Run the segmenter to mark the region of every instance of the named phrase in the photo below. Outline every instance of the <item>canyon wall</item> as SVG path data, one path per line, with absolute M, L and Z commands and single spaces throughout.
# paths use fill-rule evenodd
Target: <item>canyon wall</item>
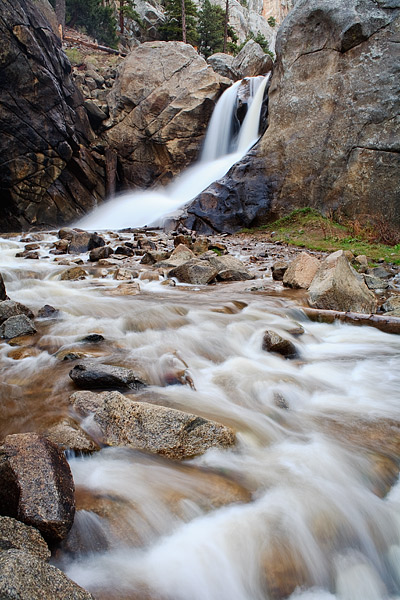
M 340 0 L 299 0 L 280 28 L 277 39 L 277 57 L 269 95 L 269 127 L 259 143 L 242 163 L 234 167 L 224 179 L 204 192 L 189 206 L 185 223 L 189 227 L 209 231 L 213 223 L 218 231 L 230 231 L 286 213 L 297 207 L 311 206 L 326 214 L 343 215 L 362 221 L 381 220 L 400 228 L 400 104 L 399 83 L 400 61 L 400 0 L 348 0 L 345 4 Z M 246 207 L 249 203 L 252 207 L 249 218 L 232 220 L 232 213 L 247 215 Z M 243 175 L 248 179 L 245 187 L 241 182 Z

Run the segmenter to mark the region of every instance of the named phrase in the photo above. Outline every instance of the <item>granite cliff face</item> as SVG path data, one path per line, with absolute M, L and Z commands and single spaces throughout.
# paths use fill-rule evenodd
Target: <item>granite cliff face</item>
M 0 150 L 0 203 L 1 210 L 0 231 L 27 229 L 32 226 L 55 225 L 69 221 L 86 212 L 99 200 L 104 197 L 104 168 L 94 160 L 89 148 L 90 143 L 94 137 L 83 106 L 83 98 L 72 83 L 70 76 L 71 67 L 61 48 L 61 44 L 48 23 L 30 0 L 3 0 L 0 4 L 0 134 L 2 140 Z
M 339 0 L 299 0 L 277 34 L 277 59 L 269 93 L 269 127 L 259 143 L 252 152 L 253 157 L 234 167 L 217 187 L 210 188 L 189 205 L 186 226 L 208 230 L 210 226 L 219 231 L 229 231 L 251 224 L 256 219 L 265 219 L 301 206 L 312 206 L 324 212 L 341 213 L 357 219 L 384 219 L 400 227 L 400 105 L 399 82 L 400 60 L 400 0 L 348 0 L 345 4 Z M 237 219 L 232 227 L 231 205 L 243 215 L 247 214 L 246 205 L 260 205 L 260 211 L 251 210 L 247 219 Z M 248 179 L 246 187 L 236 185 L 244 169 Z
M 192 46 L 178 42 L 159 42 L 144 43 L 127 56 L 121 65 L 117 79 L 107 99 L 111 119 L 104 125 L 108 128 L 103 136 L 107 144 L 118 157 L 120 176 L 125 187 L 148 187 L 155 183 L 165 183 L 197 158 L 206 127 L 217 99 L 230 82 L 216 73 L 195 50 Z

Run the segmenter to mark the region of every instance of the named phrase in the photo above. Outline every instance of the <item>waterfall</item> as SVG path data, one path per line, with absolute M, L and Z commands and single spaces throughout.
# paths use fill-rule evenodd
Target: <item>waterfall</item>
M 125 193 L 100 206 L 79 221 L 76 226 L 90 230 L 119 229 L 153 224 L 166 215 L 171 213 L 189 202 L 216 180 L 220 179 L 248 150 L 257 140 L 262 102 L 269 75 L 244 79 L 235 83 L 224 92 L 217 104 L 209 124 L 200 161 L 191 167 L 164 188 Z M 242 85 L 248 85 L 247 113 L 241 127 L 235 114 L 238 102 L 238 93 Z

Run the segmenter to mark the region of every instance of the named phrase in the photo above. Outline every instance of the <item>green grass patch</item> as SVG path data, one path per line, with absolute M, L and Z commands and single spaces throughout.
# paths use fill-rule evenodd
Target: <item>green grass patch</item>
M 379 236 L 380 231 L 375 231 L 371 225 L 362 229 L 357 222 L 338 223 L 332 219 L 325 217 L 312 208 L 307 207 L 295 210 L 288 215 L 268 224 L 255 229 L 242 229 L 243 233 L 264 232 L 273 241 L 282 241 L 295 246 L 312 250 L 332 252 L 340 249 L 349 250 L 355 255 L 365 254 L 371 263 L 382 259 L 389 263 L 400 264 L 400 244 L 394 245 L 389 245 L 372 241 Z

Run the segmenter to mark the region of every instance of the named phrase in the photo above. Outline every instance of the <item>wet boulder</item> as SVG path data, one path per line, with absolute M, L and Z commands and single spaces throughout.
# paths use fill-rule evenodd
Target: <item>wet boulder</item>
M 72 395 L 70 400 L 75 410 L 82 416 L 93 414 L 94 422 L 103 435 L 103 442 L 113 446 L 126 446 L 165 456 L 174 459 L 185 459 L 204 453 L 208 448 L 215 447 L 221 448 L 230 447 L 235 444 L 235 434 L 233 430 L 223 425 L 195 415 L 171 408 L 142 402 L 136 402 L 116 391 L 96 394 L 92 392 L 78 392 Z
M 62 451 L 50 441 L 34 433 L 8 435 L 0 447 L 0 513 L 12 517 L 37 528 L 46 540 L 53 541 L 62 540 L 67 534 L 73 523 L 75 509 L 74 490 L 74 485 L 70 468 Z
M 268 329 L 264 334 L 262 342 L 262 349 L 266 351 L 277 353 L 286 358 L 296 358 L 298 355 L 295 345 L 291 341 L 284 338 L 275 332 Z
M 309 303 L 311 307 L 323 309 L 342 311 L 346 312 L 350 311 L 364 313 L 376 313 L 377 301 L 373 292 L 369 290 L 363 280 L 362 276 L 357 274 L 351 267 L 347 259 L 341 250 L 330 255 L 323 261 L 314 278 L 309 289 Z
M 111 365 L 97 363 L 88 361 L 77 364 L 70 372 L 69 375 L 77 387 L 85 389 L 119 389 L 138 390 L 146 385 L 144 381 L 138 373 L 128 368 Z
M 13 316 L 9 318 L 1 324 L 0 329 L 0 338 L 11 339 L 21 336 L 28 335 L 32 335 L 36 333 L 36 329 L 31 319 L 30 319 L 24 314 L 18 314 L 20 315 Z
M 8 299 L 8 297 L 6 293 L 6 290 L 3 278 L 1 274 L 0 275 L 0 301 L 4 301 Z
M 38 311 L 37 317 L 41 319 L 55 319 L 59 317 L 60 316 L 60 312 L 59 310 L 54 308 L 53 306 L 46 304 Z
M 27 525 L 11 517 L 0 516 L 0 552 L 11 549 L 18 549 L 27 551 L 35 555 L 42 560 L 48 560 L 51 554 L 47 544 L 44 539 L 36 528 Z
M 205 285 L 214 280 L 218 273 L 218 269 L 206 261 L 199 259 L 192 259 L 169 271 L 168 277 L 173 278 L 177 278 L 179 282 L 187 283 L 195 285 Z
M 24 314 L 30 319 L 34 319 L 34 314 L 29 308 L 22 304 L 11 300 L 5 300 L 0 303 L 0 324 L 2 323 L 11 317 L 18 315 Z
M 213 69 L 217 73 L 222 76 L 235 81 L 239 79 L 238 75 L 234 67 L 233 68 L 234 57 L 231 55 L 223 53 L 216 53 L 207 58 L 207 62 Z
M 230 255 L 219 256 L 216 252 L 211 251 L 202 255 L 201 259 L 208 262 L 210 265 L 218 270 L 217 279 L 223 281 L 242 281 L 254 279 L 254 275 L 250 274 L 241 261 Z
M 271 270 L 272 274 L 272 278 L 277 281 L 283 281 L 284 276 L 286 271 L 287 271 L 289 264 L 285 261 L 277 261 L 272 265 Z
M 96 262 L 102 259 L 106 259 L 114 253 L 112 248 L 109 246 L 101 246 L 103 247 L 98 247 L 91 250 L 89 256 L 89 260 L 92 262 Z
M 72 600 L 94 600 L 92 595 L 72 581 L 59 569 L 40 559 L 30 552 L 19 549 L 12 549 L 0 553 L 0 597 L 4 600 L 53 600 L 57 599 Z
M 283 285 L 292 288 L 297 288 L 308 289 L 320 265 L 319 259 L 305 252 L 301 252 L 290 264 L 283 276 Z
M 60 279 L 60 280 L 65 281 L 73 281 L 85 279 L 88 275 L 87 271 L 81 267 L 77 266 L 69 269 L 68 269 L 61 274 Z
M 43 434 L 43 436 L 55 444 L 63 450 L 73 450 L 74 452 L 87 454 L 92 453 L 100 449 L 97 443 L 71 419 L 63 419 L 63 420 L 47 429 Z

